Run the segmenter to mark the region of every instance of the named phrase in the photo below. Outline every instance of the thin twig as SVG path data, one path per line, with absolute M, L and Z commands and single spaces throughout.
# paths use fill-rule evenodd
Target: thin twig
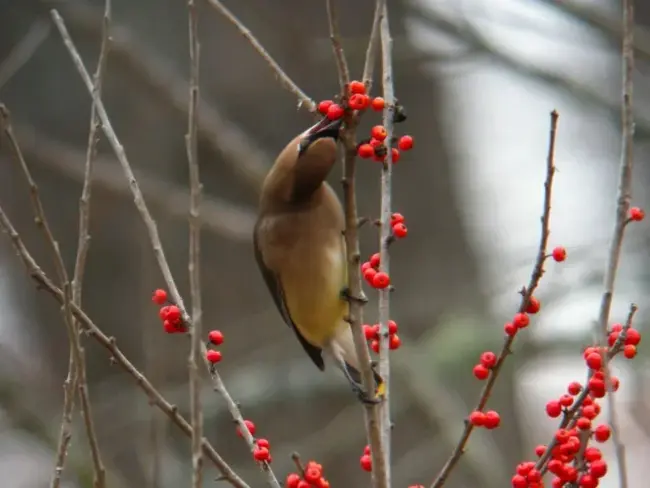
M 200 212 L 201 188 L 198 159 L 197 138 L 199 81 L 200 46 L 198 36 L 198 16 L 197 7 L 194 0 L 188 0 L 190 79 L 188 119 L 188 132 L 186 136 L 186 145 L 189 169 L 190 187 L 189 236 L 189 260 L 188 267 L 190 279 L 190 288 L 192 307 L 191 347 L 188 362 L 190 388 L 190 397 L 191 419 L 193 429 L 192 440 L 192 488 L 202 488 L 202 456 L 201 441 L 203 434 L 203 418 L 200 394 L 201 388 L 198 364 L 200 360 L 202 327 L 202 315 L 200 273 L 200 239 L 201 231 Z
M 74 329 L 74 322 L 70 309 L 72 297 L 70 283 L 63 259 L 60 252 L 58 243 L 54 238 L 39 195 L 38 188 L 33 178 L 21 151 L 11 125 L 10 114 L 5 105 L 0 103 L 0 110 L 1 124 L 15 158 L 21 169 L 29 188 L 31 201 L 36 224 L 42 232 L 50 252 L 61 288 L 64 292 L 64 301 L 62 310 L 74 363 L 73 370 L 77 368 L 81 361 L 81 353 L 79 339 Z M 74 403 L 74 394 L 76 386 L 69 376 L 64 382 L 64 399 L 62 419 L 57 446 L 56 460 L 53 475 L 51 481 L 51 487 L 56 488 L 60 486 L 72 432 L 72 414 Z
M 136 207 L 146 226 L 154 253 L 168 289 L 175 303 L 180 309 L 183 321 L 191 328 L 192 323 L 173 277 L 162 246 L 156 224 L 149 211 L 124 149 L 116 135 L 102 101 L 94 96 L 92 89 L 92 81 L 59 13 L 54 8 L 51 12 L 53 20 L 74 63 L 87 89 L 97 104 L 98 114 L 102 122 L 102 128 L 106 137 L 114 151 L 129 183 Z M 225 388 L 218 372 L 206 359 L 206 345 L 201 343 L 201 353 L 204 359 L 203 363 L 211 376 L 213 388 L 222 395 L 233 418 L 239 427 L 251 453 L 255 448 L 255 441 L 245 424 L 238 406 L 230 396 Z M 267 478 L 267 482 L 274 488 L 280 488 L 280 484 L 267 462 L 259 463 Z
M 349 85 L 350 79 L 349 69 L 345 54 L 342 45 L 340 30 L 339 28 L 338 13 L 334 0 L 327 0 L 326 4 L 328 19 L 330 38 L 335 57 L 339 79 L 339 83 L 344 96 L 347 92 L 347 86 Z
M 373 75 L 379 43 L 381 17 L 382 19 L 386 4 L 386 0 L 376 0 L 372 26 L 367 49 L 366 54 L 362 79 L 369 92 L 372 85 Z
M 529 301 L 537 287 L 544 272 L 544 264 L 547 257 L 547 245 L 550 232 L 549 226 L 550 220 L 551 200 L 553 179 L 555 171 L 554 157 L 559 114 L 555 110 L 550 113 L 550 128 L 549 145 L 547 158 L 543 212 L 541 219 L 541 235 L 536 259 L 528 286 L 522 290 L 522 297 L 518 311 L 522 313 L 526 311 Z M 446 463 L 429 488 L 439 488 L 443 486 L 451 472 L 458 462 L 463 454 L 474 427 L 470 422 L 466 422 L 459 441 Z M 511 347 L 515 336 L 507 336 L 497 361 L 481 393 L 475 410 L 482 411 L 489 400 L 492 390 L 507 356 L 511 353 Z
M 598 333 L 601 344 L 607 342 L 609 319 L 613 298 L 616 276 L 618 270 L 625 230 L 628 222 L 627 216 L 630 204 L 632 188 L 632 174 L 634 159 L 633 147 L 634 131 L 633 96 L 634 46 L 634 5 L 633 0 L 623 0 L 623 14 L 622 65 L 623 69 L 622 106 L 621 112 L 622 118 L 622 143 L 618 191 L 616 203 L 616 217 L 604 279 L 604 290 L 600 306 L 598 322 Z M 618 468 L 619 484 L 620 488 L 628 488 L 628 483 L 625 450 L 620 438 L 607 356 L 604 360 L 605 379 L 608 392 L 609 420 L 612 430 Z
M 275 60 L 271 56 L 257 39 L 253 35 L 249 29 L 219 0 L 207 0 L 207 2 L 237 28 L 240 33 L 264 59 L 274 72 L 283 86 L 296 95 L 298 99 L 298 108 L 303 107 L 312 113 L 317 113 L 317 108 L 313 100 L 300 89 L 293 80 L 289 77 Z
M 50 24 L 42 19 L 37 19 L 30 27 L 28 31 L 25 35 L 11 50 L 6 58 L 0 64 L 0 89 L 31 59 L 38 49 L 48 37 L 50 32 Z
M 384 4 L 380 27 L 381 48 L 382 56 L 382 74 L 383 96 L 386 104 L 383 115 L 383 124 L 386 130 L 389 148 L 382 166 L 381 176 L 380 233 L 379 241 L 380 253 L 380 270 L 386 273 L 390 274 L 390 262 L 389 247 L 392 235 L 391 225 L 392 203 L 392 177 L 393 155 L 390 147 L 394 131 L 393 119 L 395 102 L 392 60 L 392 42 L 387 8 Z M 380 346 L 379 373 L 385 383 L 385 398 L 381 405 L 381 422 L 387 486 L 391 486 L 391 438 L 390 387 L 389 336 L 388 323 L 390 316 L 390 288 L 379 290 L 378 311 L 380 327 Z
M 72 286 L 72 302 L 80 307 L 82 303 L 82 296 L 83 278 L 87 256 L 90 244 L 89 224 L 90 216 L 90 207 L 93 166 L 97 151 L 99 120 L 96 113 L 96 105 L 93 100 L 91 108 L 90 124 L 87 147 L 83 186 L 79 206 L 79 227 L 78 244 Z M 105 470 L 100 452 L 87 385 L 86 372 L 85 352 L 80 342 L 78 323 L 74 320 L 74 331 L 80 346 L 80 360 L 76 370 L 72 354 L 70 355 L 68 377 L 77 384 L 82 414 L 89 444 L 93 466 L 95 488 L 105 488 Z M 98 61 L 93 81 L 94 90 L 97 97 L 101 97 L 103 80 L 110 40 L 111 0 L 105 0 L 105 8 L 103 20 L 102 37 Z
M 70 308 L 72 313 L 86 333 L 108 351 L 113 362 L 122 368 L 146 394 L 151 404 L 157 407 L 190 438 L 192 434 L 192 426 L 178 411 L 177 407 L 169 403 L 142 373 L 130 362 L 117 345 L 116 339 L 105 335 L 101 330 L 78 305 L 71 303 Z M 28 274 L 35 282 L 37 287 L 46 291 L 50 294 L 62 305 L 65 301 L 65 295 L 40 268 L 29 252 L 3 208 L 0 205 L 0 229 L 10 237 L 13 246 L 24 265 Z M 206 456 L 222 474 L 223 478 L 237 488 L 250 488 L 232 469 L 221 457 L 207 439 L 203 438 L 202 443 L 203 451 Z

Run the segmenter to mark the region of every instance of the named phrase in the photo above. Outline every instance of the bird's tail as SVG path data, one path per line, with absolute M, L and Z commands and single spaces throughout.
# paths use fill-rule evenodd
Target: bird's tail
M 347 322 L 337 335 L 334 341 L 334 348 L 339 354 L 346 372 L 349 379 L 355 382 L 361 388 L 362 382 L 361 374 L 359 370 L 359 364 L 351 330 Z M 375 396 L 383 396 L 385 393 L 385 383 L 383 379 L 373 368 L 373 374 L 375 382 Z
M 372 370 L 375 383 L 375 395 L 382 397 L 385 393 L 385 383 L 383 379 L 373 368 Z M 344 363 L 347 371 L 350 376 L 357 384 L 362 385 L 362 381 L 361 374 L 358 369 L 349 364 L 346 360 Z

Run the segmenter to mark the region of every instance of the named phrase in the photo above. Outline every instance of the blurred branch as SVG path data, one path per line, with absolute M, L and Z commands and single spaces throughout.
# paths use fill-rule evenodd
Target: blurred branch
M 7 57 L 0 64 L 0 89 L 27 63 L 50 34 L 50 24 L 43 20 L 35 20 L 28 31 L 24 36 L 12 49 Z
M 72 299 L 70 282 L 58 244 L 53 235 L 40 198 L 37 186 L 26 163 L 12 129 L 9 111 L 4 105 L 0 103 L 0 111 L 2 130 L 7 138 L 15 159 L 21 169 L 29 188 L 35 223 L 43 235 L 51 254 L 52 258 L 64 297 L 62 312 L 66 326 L 72 358 L 72 371 L 77 370 L 81 365 L 81 348 L 79 338 L 76 332 L 70 308 Z M 74 393 L 76 389 L 76 385 L 72 377 L 68 376 L 64 382 L 64 398 L 62 418 L 57 446 L 56 460 L 51 483 L 51 488 L 58 488 L 61 483 L 61 479 L 72 434 L 72 413 L 74 405 Z
M 326 0 L 330 38 L 337 66 L 337 71 L 339 78 L 339 83 L 342 91 L 342 95 L 345 96 L 346 87 L 349 85 L 350 79 L 349 69 L 345 54 L 343 50 L 341 37 L 339 27 L 338 12 L 333 0 Z
M 96 105 L 93 101 L 91 107 L 90 124 L 87 147 L 83 187 L 79 205 L 79 227 L 78 244 L 72 286 L 72 302 L 81 307 L 83 279 L 87 255 L 90 243 L 89 225 L 90 215 L 90 206 L 93 163 L 97 153 L 98 133 L 99 120 L 96 113 Z M 93 468 L 94 488 L 105 488 L 105 471 L 100 452 L 94 424 L 91 405 L 87 387 L 85 353 L 79 337 L 79 327 L 77 321 L 73 319 L 74 333 L 79 343 L 79 363 L 75 364 L 72 352 L 70 355 L 67 381 L 71 381 L 77 386 L 81 405 L 81 410 L 88 438 Z M 101 97 L 103 80 L 109 47 L 109 42 L 111 15 L 111 0 L 105 0 L 101 45 L 96 69 L 93 80 L 93 88 L 97 97 Z
M 372 86 L 374 67 L 376 63 L 377 52 L 379 43 L 380 31 L 380 23 L 384 13 L 385 0 L 375 1 L 375 6 L 371 30 L 368 41 L 366 52 L 362 79 L 368 90 L 370 90 Z
M 623 16 L 622 65 L 623 71 L 621 108 L 622 126 L 622 143 L 618 189 L 616 201 L 616 218 L 606 266 L 603 286 L 604 290 L 601 301 L 597 328 L 596 332 L 600 345 L 606 345 L 609 334 L 608 328 L 616 277 L 619 265 L 624 236 L 626 227 L 629 222 L 628 213 L 632 192 L 632 174 L 634 159 L 634 140 L 633 87 L 634 63 L 634 0 L 623 0 Z M 608 393 L 609 421 L 611 426 L 617 462 L 620 488 L 628 488 L 627 471 L 625 449 L 620 437 L 610 376 L 609 371 L 607 354 L 603 354 L 603 365 Z
M 392 202 L 392 174 L 393 158 L 392 143 L 394 132 L 395 101 L 393 75 L 392 40 L 390 30 L 386 0 L 376 2 L 381 5 L 382 11 L 380 22 L 380 32 L 382 63 L 382 84 L 385 107 L 383 113 L 383 125 L 386 131 L 387 150 L 382 166 L 381 176 L 380 225 L 379 247 L 380 251 L 380 270 L 390 275 L 390 262 L 389 247 L 393 238 L 391 228 Z M 390 390 L 389 333 L 388 322 L 390 318 L 390 296 L 392 292 L 390 288 L 385 288 L 378 291 L 378 315 L 380 326 L 380 342 L 379 373 L 385 383 L 385 396 L 380 408 L 387 486 L 391 486 L 391 432 L 392 426 L 390 408 Z
M 544 194 L 543 209 L 541 220 L 541 235 L 536 258 L 528 285 L 521 290 L 522 298 L 518 309 L 518 313 L 525 313 L 530 300 L 539 283 L 544 272 L 544 264 L 547 257 L 546 252 L 549 234 L 550 215 L 553 178 L 555 171 L 555 149 L 558 119 L 559 115 L 556 110 L 550 113 L 550 126 L 549 143 L 546 168 L 546 179 L 544 185 L 545 190 Z M 483 411 L 490 397 L 492 390 L 507 357 L 511 352 L 511 348 L 516 335 L 506 335 L 504 343 L 495 365 L 491 368 L 489 376 L 474 410 Z M 465 447 L 475 426 L 467 420 L 464 429 L 458 444 L 453 450 L 451 455 L 431 485 L 431 488 L 441 488 L 465 451 Z
M 199 96 L 198 103 L 201 109 L 198 115 L 198 136 L 209 144 L 214 151 L 223 155 L 225 163 L 230 165 L 236 174 L 252 187 L 258 189 L 268 169 L 270 157 L 258 148 L 257 143 L 240 127 L 228 119 L 211 103 Z M 188 106 L 187 94 L 189 90 L 188 82 L 173 69 L 170 63 L 166 62 L 158 53 L 147 48 L 139 42 L 127 27 L 113 22 L 111 30 L 111 54 L 125 61 L 130 68 L 146 83 L 162 95 L 165 101 L 183 114 L 187 114 Z M 74 2 L 61 2 L 60 7 L 70 24 L 94 35 L 99 35 L 100 16 L 96 8 L 80 1 Z
M 185 306 L 168 264 L 158 232 L 156 224 L 149 211 L 140 188 L 124 150 L 113 128 L 102 101 L 93 92 L 92 81 L 59 13 L 54 8 L 51 13 L 54 22 L 78 72 L 88 91 L 97 105 L 98 113 L 102 123 L 102 128 L 119 161 L 132 193 L 135 205 L 147 229 L 150 241 L 157 261 L 173 300 L 181 312 L 183 321 L 190 328 L 194 326 Z M 221 378 L 219 373 L 214 365 L 208 362 L 206 355 L 207 350 L 206 345 L 201 343 L 201 352 L 204 364 L 210 375 L 214 390 L 220 394 L 226 402 L 231 415 L 238 426 L 252 454 L 255 449 L 255 440 L 245 424 L 239 408 L 228 392 Z M 280 488 L 279 483 L 268 462 L 259 462 L 260 467 L 266 474 L 269 485 L 274 488 Z
M 28 125 L 14 124 L 15 131 L 21 140 L 23 151 L 34 158 L 35 162 L 40 162 L 77 181 L 84 181 L 84 155 L 77 149 L 60 142 Z M 255 217 L 253 212 L 218 198 L 204 197 L 202 204 L 202 222 L 204 227 L 220 235 L 238 242 L 250 242 Z M 134 170 L 136 175 L 141 182 L 143 192 L 151 203 L 163 210 L 166 214 L 183 219 L 187 218 L 189 210 L 189 193 L 186 189 L 167 182 L 152 172 Z M 105 156 L 96 159 L 93 166 L 93 184 L 124 196 L 130 195 L 127 181 L 115 171 L 116 158 Z
M 190 72 L 188 130 L 186 137 L 186 144 L 189 170 L 190 188 L 189 235 L 189 260 L 188 264 L 193 324 L 190 330 L 191 342 L 190 354 L 188 359 L 191 420 L 193 430 L 191 442 L 192 446 L 192 488 L 201 488 L 203 484 L 202 467 L 203 462 L 201 444 L 203 433 L 203 418 L 201 402 L 201 386 L 198 365 L 200 358 L 202 339 L 202 313 L 200 274 L 200 243 L 201 233 L 200 206 L 202 189 L 200 180 L 197 141 L 200 47 L 198 36 L 198 16 L 197 7 L 194 0 L 188 0 L 187 4 L 189 21 L 189 52 Z
M 110 353 L 112 360 L 133 378 L 135 382 L 147 395 L 152 405 L 157 406 L 175 424 L 188 436 L 192 436 L 192 427 L 178 411 L 176 406 L 168 403 L 149 381 L 126 357 L 118 347 L 116 339 L 105 335 L 80 307 L 73 303 L 70 303 L 71 312 L 90 337 L 92 337 Z M 65 303 L 65 295 L 40 268 L 31 255 L 2 207 L 0 205 L 0 228 L 10 237 L 13 246 L 24 265 L 29 275 L 36 283 L 38 287 L 47 291 L 60 303 Z M 239 478 L 208 441 L 203 437 L 202 442 L 203 452 L 221 473 L 224 479 L 237 488 L 250 488 L 244 481 Z
M 310 112 L 317 115 L 317 107 L 313 100 L 304 93 L 283 70 L 260 43 L 253 35 L 248 28 L 244 26 L 230 10 L 219 0 L 206 0 L 210 5 L 236 27 L 240 33 L 262 57 L 274 72 L 283 86 L 296 95 L 298 99 L 298 107 L 304 107 Z

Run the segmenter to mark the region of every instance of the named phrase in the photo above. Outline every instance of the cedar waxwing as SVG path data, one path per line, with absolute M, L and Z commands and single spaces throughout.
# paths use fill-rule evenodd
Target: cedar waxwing
M 322 352 L 335 361 L 361 400 L 370 403 L 377 402 L 362 387 L 358 360 L 349 323 L 345 320 L 348 314 L 347 287 L 348 283 L 346 246 L 343 233 L 345 226 L 344 212 L 341 203 L 331 187 L 325 180 L 337 158 L 337 142 L 342 121 L 324 119 L 293 139 L 280 153 L 264 181 L 261 192 L 259 214 L 254 230 L 254 244 L 256 260 L 282 318 L 293 329 L 306 352 L 321 371 L 325 368 Z M 378 395 L 383 392 L 383 380 L 373 371 Z

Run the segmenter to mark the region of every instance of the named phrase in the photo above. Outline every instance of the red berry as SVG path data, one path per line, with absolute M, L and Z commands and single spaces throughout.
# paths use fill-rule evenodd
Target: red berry
M 318 111 L 323 115 L 327 115 L 329 108 L 335 103 L 331 100 L 324 100 L 318 103 Z
M 348 101 L 348 106 L 353 110 L 363 110 L 367 108 L 370 102 L 370 100 L 368 96 L 364 94 L 353 94 Z
M 557 247 L 553 249 L 552 254 L 553 259 L 557 262 L 562 262 L 566 259 L 567 255 L 567 250 L 563 247 Z
M 380 345 L 378 340 L 373 340 L 370 346 L 373 352 L 374 352 L 377 354 L 379 354 L 380 350 Z
M 370 145 L 374 148 L 382 147 L 383 146 L 383 142 L 377 139 L 373 138 L 371 138 L 371 139 L 369 142 Z
M 552 418 L 556 418 L 559 417 L 562 412 L 562 408 L 561 404 L 557 401 L 555 400 L 551 400 L 553 401 L 549 401 L 546 405 L 546 412 L 548 416 Z
M 366 87 L 364 83 L 360 81 L 351 81 L 349 84 L 349 89 L 350 93 L 355 94 L 365 94 L 366 92 Z
M 168 320 L 164 320 L 163 323 L 163 327 L 165 332 L 169 334 L 176 333 L 180 332 L 180 331 L 179 327 L 178 327 L 170 321 Z
M 501 421 L 500 416 L 496 411 L 490 410 L 485 413 L 485 427 L 488 429 L 493 429 L 498 427 Z
M 397 223 L 392 226 L 392 231 L 394 236 L 399 239 L 406 237 L 408 233 L 408 230 L 406 226 L 402 223 Z
M 405 221 L 405 217 L 400 213 L 394 212 L 391 216 L 391 226 L 393 226 L 399 223 L 404 223 Z
M 396 334 L 389 336 L 389 348 L 390 350 L 394 350 L 398 349 L 401 345 L 401 340 L 397 334 Z
M 527 488 L 528 486 L 528 482 L 525 476 L 524 476 L 517 474 L 512 477 L 511 482 L 513 488 Z
M 161 289 L 156 289 L 153 294 L 152 299 L 153 302 L 159 305 L 162 305 L 167 302 L 167 293 L 165 290 Z
M 596 409 L 595 408 L 593 404 L 591 405 L 586 405 L 582 407 L 582 416 L 590 420 L 593 420 L 597 415 Z
M 360 157 L 366 159 L 370 158 L 375 155 L 374 154 L 374 149 L 370 144 L 366 143 L 360 145 L 357 152 L 359 156 Z
M 476 410 L 472 412 L 471 412 L 468 418 L 470 423 L 475 426 L 478 427 L 483 426 L 485 423 L 486 416 L 483 412 Z
M 339 105 L 335 103 L 332 103 L 329 107 L 326 115 L 329 120 L 337 120 L 341 118 L 344 114 L 344 108 Z
M 482 364 L 477 364 L 473 369 L 473 373 L 476 378 L 480 380 L 485 380 L 489 375 L 489 369 Z
M 222 332 L 218 330 L 213 330 L 209 332 L 208 337 L 210 342 L 215 345 L 220 345 L 224 342 L 224 337 Z
M 528 326 L 530 321 L 528 315 L 525 313 L 516 313 L 513 319 L 513 324 L 518 328 L 524 328 Z
M 590 354 L 589 354 L 586 359 L 586 364 L 587 362 L 588 367 L 594 370 L 600 370 L 602 366 L 602 357 L 600 353 L 595 352 Z
M 391 149 L 392 163 L 394 164 L 398 162 L 400 158 L 400 153 L 397 148 L 393 148 Z
M 167 307 L 167 312 L 166 319 L 172 321 L 170 322 L 175 322 L 179 321 L 181 317 L 181 313 L 179 308 L 178 307 L 174 305 L 169 305 L 171 306 Z
M 380 125 L 375 125 L 371 130 L 371 137 L 379 141 L 383 141 L 385 140 L 387 136 L 387 132 L 384 126 Z
M 367 269 L 372 267 L 371 263 L 368 260 L 361 265 L 361 271 L 363 272 Z
M 631 207 L 629 210 L 629 218 L 633 221 L 642 221 L 644 218 L 645 214 L 644 210 L 638 207 Z
M 250 432 L 251 436 L 254 436 L 256 430 L 256 426 L 255 425 L 252 421 L 248 420 L 244 420 L 244 423 L 249 432 Z M 238 425 L 236 430 L 239 437 L 243 437 L 241 430 L 239 426 Z
M 374 277 L 377 273 L 377 271 L 373 268 L 367 268 L 363 273 L 364 278 L 368 283 L 372 284 Z
M 304 480 L 300 480 L 297 486 L 297 488 L 311 488 L 311 484 L 308 482 Z
M 634 358 L 636 355 L 637 351 L 636 346 L 629 344 L 631 345 L 625 345 L 623 349 L 623 353 L 625 358 L 630 359 Z
M 268 440 L 264 438 L 259 438 L 261 439 L 257 439 L 256 442 L 258 447 L 263 447 L 268 449 L 270 448 L 270 444 Z
M 610 379 L 613 392 L 614 391 L 618 391 L 618 390 L 620 386 L 620 382 L 619 378 L 615 376 L 611 376 Z
M 372 459 L 370 455 L 364 454 L 360 459 L 360 464 L 362 469 L 368 472 L 372 471 Z
M 623 329 L 623 325 L 620 323 L 614 323 L 613 325 L 612 323 L 611 330 L 613 332 L 619 332 Z
M 265 448 L 255 448 L 253 452 L 253 455 L 256 461 L 267 461 L 269 458 L 269 450 Z
M 600 442 L 604 442 L 608 440 L 611 434 L 611 430 L 609 426 L 605 424 L 599 424 L 594 430 L 593 434 L 596 441 Z
M 163 321 L 168 319 L 169 306 L 164 306 L 160 308 L 159 312 L 159 316 L 162 321 L 163 319 Z
M 371 454 L 371 450 L 370 445 L 366 445 L 364 448 L 364 454 L 370 455 Z
M 559 402 L 563 407 L 568 407 L 572 405 L 573 403 L 573 398 L 571 395 L 565 394 L 560 397 Z
M 585 474 L 580 478 L 579 483 L 580 488 L 595 488 L 598 486 L 598 482 L 596 478 L 595 480 L 590 474 Z
M 536 298 L 532 296 L 531 296 L 528 303 L 526 308 L 526 312 L 530 314 L 535 314 L 540 311 L 541 305 L 540 301 Z
M 403 151 L 407 151 L 413 148 L 413 138 L 409 135 L 405 135 L 400 138 L 398 142 L 398 146 L 399 150 Z
M 372 287 L 379 289 L 383 289 L 387 288 L 390 284 L 390 278 L 388 274 L 384 272 L 377 272 L 374 276 L 372 280 Z
M 496 354 L 490 351 L 485 351 L 487 352 L 482 353 L 480 357 L 480 363 L 485 367 L 489 369 L 495 366 L 497 362 L 497 358 Z
M 537 483 L 541 481 L 542 476 L 540 471 L 534 468 L 532 468 L 527 475 L 527 481 L 530 483 Z
M 504 325 L 504 331 L 507 335 L 511 337 L 515 335 L 516 334 L 518 329 L 517 328 L 513 323 L 509 322 Z
M 377 337 L 377 332 L 378 332 L 374 327 L 367 324 L 364 324 L 362 327 L 366 340 L 370 340 L 378 338 Z
M 306 468 L 305 470 L 304 477 L 305 481 L 306 481 L 313 484 L 319 481 L 322 475 L 322 471 L 315 466 L 311 466 Z
M 584 453 L 584 457 L 587 462 L 592 462 L 598 460 L 602 458 L 602 455 L 601 450 L 594 446 L 590 446 L 585 449 Z
M 607 472 L 607 465 L 605 461 L 601 459 L 592 462 L 589 470 L 590 474 L 595 478 L 601 478 L 605 476 Z
M 207 361 L 213 364 L 215 364 L 221 361 L 222 357 L 222 353 L 220 351 L 212 350 L 208 350 L 206 353 L 206 357 Z
M 538 457 L 541 457 L 546 452 L 547 446 L 543 445 L 537 445 L 535 448 L 535 452 Z
M 383 110 L 385 106 L 385 102 L 383 98 L 381 97 L 374 97 L 371 103 L 371 106 L 374 111 L 379 111 Z
M 393 335 L 397 333 L 398 329 L 398 325 L 395 321 L 391 320 L 388 320 L 387 327 L 388 325 L 388 331 L 389 335 Z
M 629 328 L 626 333 L 625 340 L 625 345 L 635 345 L 635 346 L 639 344 L 641 340 L 641 335 L 638 330 L 637 330 L 633 328 Z
M 569 384 L 568 389 L 568 393 L 574 396 L 578 394 L 582 391 L 582 387 L 580 383 L 574 381 Z
M 378 268 L 378 267 L 380 264 L 380 253 L 376 253 L 372 255 L 370 259 L 370 262 L 373 268 Z
M 301 476 L 296 473 L 290 473 L 287 477 L 285 483 L 286 488 L 298 488 L 298 486 L 301 480 Z
M 585 417 L 580 417 L 576 422 L 576 427 L 581 430 L 590 430 L 591 428 L 591 421 L 589 418 Z

